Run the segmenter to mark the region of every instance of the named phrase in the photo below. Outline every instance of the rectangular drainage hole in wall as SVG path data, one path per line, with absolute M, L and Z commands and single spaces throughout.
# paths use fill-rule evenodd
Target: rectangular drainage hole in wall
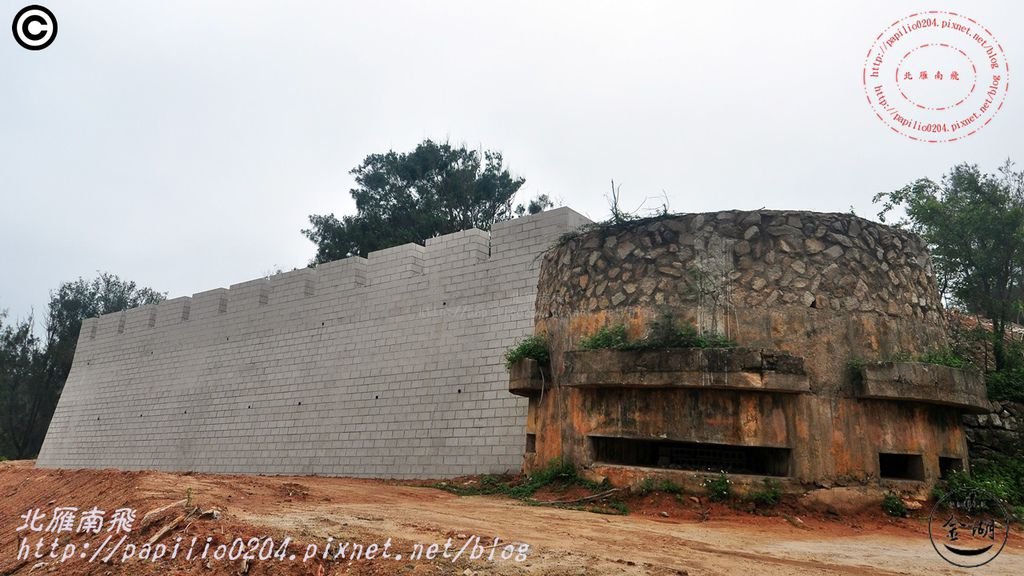
M 786 477 L 790 475 L 790 448 L 763 447 L 689 442 L 640 440 L 624 438 L 591 436 L 595 460 L 601 463 L 683 470 L 719 472 Z
M 536 434 L 526 434 L 526 444 L 525 453 L 536 453 Z
M 963 471 L 963 458 L 947 457 L 943 457 L 939 456 L 940 478 L 943 479 L 948 479 L 952 473 Z
M 888 479 L 913 480 L 920 481 L 924 480 L 924 472 L 922 455 L 916 454 L 879 453 L 879 474 L 881 478 Z

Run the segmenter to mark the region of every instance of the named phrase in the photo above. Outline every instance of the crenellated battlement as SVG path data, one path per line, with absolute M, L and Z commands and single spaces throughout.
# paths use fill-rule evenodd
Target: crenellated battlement
M 429 239 L 424 245 L 408 244 L 307 268 L 254 279 L 84 321 L 73 367 L 38 460 L 39 466 L 145 468 L 172 470 L 408 477 L 441 477 L 516 469 L 520 464 L 525 401 L 507 395 L 503 351 L 531 330 L 541 253 L 562 234 L 588 222 L 568 207 L 496 224 L 491 232 L 472 229 Z
M 139 331 L 210 320 L 226 315 L 250 313 L 260 309 L 292 304 L 301 299 L 340 297 L 354 290 L 367 290 L 425 275 L 447 273 L 492 261 L 499 262 L 507 255 L 519 252 L 524 248 L 524 235 L 534 230 L 542 231 L 553 222 L 567 221 L 586 223 L 583 218 L 566 207 L 496 224 L 494 232 L 472 229 L 427 239 L 425 246 L 410 243 L 369 253 L 367 258 L 353 257 L 322 264 L 314 268 L 304 268 L 233 284 L 228 288 L 217 288 L 167 300 L 161 303 L 85 320 L 79 341 L 120 336 L 135 337 Z M 525 245 L 538 246 L 532 239 L 526 239 Z

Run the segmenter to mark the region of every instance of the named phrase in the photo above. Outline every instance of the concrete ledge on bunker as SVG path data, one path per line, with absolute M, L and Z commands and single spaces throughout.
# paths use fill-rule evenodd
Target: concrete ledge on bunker
M 547 388 L 551 387 L 550 369 L 548 361 L 543 363 L 531 358 L 524 358 L 513 363 L 509 368 L 509 392 L 515 395 L 527 397 L 538 396 Z
M 698 348 L 635 350 L 580 350 L 566 352 L 563 356 L 566 368 L 564 385 L 569 387 L 588 388 L 693 388 L 760 391 L 782 393 L 801 393 L 810 391 L 809 381 L 805 371 L 803 358 L 777 351 L 738 347 L 734 348 Z
M 951 406 L 973 413 L 987 413 L 991 408 L 987 396 L 984 378 L 980 372 L 974 370 L 916 362 L 883 362 L 864 365 L 857 387 L 857 394 L 859 398 L 892 400 Z

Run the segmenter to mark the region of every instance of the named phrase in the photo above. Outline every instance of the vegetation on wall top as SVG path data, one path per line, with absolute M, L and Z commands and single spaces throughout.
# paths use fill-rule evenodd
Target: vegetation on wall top
M 892 362 L 914 362 L 927 364 L 940 365 L 949 367 L 962 369 L 973 368 L 971 361 L 961 353 L 950 347 L 932 348 L 922 354 L 915 355 L 905 352 L 900 352 L 893 355 L 889 360 Z
M 507 350 L 505 354 L 505 362 L 506 368 L 511 368 L 512 365 L 524 359 L 532 359 L 541 364 L 546 364 L 550 358 L 550 354 L 545 334 L 532 335 L 522 339 L 515 345 Z
M 608 218 L 602 221 L 587 223 L 574 230 L 561 234 L 551 248 L 558 248 L 577 238 L 592 232 L 599 232 L 601 236 L 605 237 L 661 220 L 680 216 L 681 214 L 669 212 L 667 202 L 647 216 L 640 216 L 637 211 L 631 212 L 620 208 L 620 186 L 616 186 L 613 179 L 611 185 L 611 196 L 608 200 L 610 213 Z
M 687 323 L 677 324 L 671 314 L 666 313 L 651 322 L 647 335 L 639 340 L 630 340 L 625 325 L 619 324 L 601 327 L 596 333 L 579 341 L 579 348 L 586 350 L 604 349 L 627 350 L 640 350 L 682 348 L 729 348 L 738 346 L 736 342 L 723 335 L 708 331 L 701 332 L 694 325 Z
M 504 164 L 502 154 L 496 151 L 478 151 L 426 139 L 411 152 L 399 153 L 392 150 L 382 154 L 370 154 L 351 172 L 358 186 L 349 191 L 356 204 L 356 214 L 337 217 L 333 214 L 309 216 L 310 228 L 302 230 L 303 234 L 317 245 L 317 252 L 312 263 L 317 264 L 352 256 L 366 256 L 369 252 L 409 243 L 424 244 L 427 239 L 472 228 L 490 230 L 492 224 L 518 216 L 540 212 L 554 205 L 546 195 L 539 195 L 526 206 L 513 207 L 514 198 L 526 180 L 512 175 Z

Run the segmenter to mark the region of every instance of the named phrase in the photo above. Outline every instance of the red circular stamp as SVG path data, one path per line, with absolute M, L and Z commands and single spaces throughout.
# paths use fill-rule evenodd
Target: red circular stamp
M 913 14 L 893 23 L 878 36 L 867 53 L 862 76 L 866 97 L 877 117 L 892 130 L 913 140 L 937 143 L 960 140 L 975 133 L 988 124 L 1003 106 L 1009 85 L 1009 67 L 1001 45 L 987 28 L 971 18 L 945 11 L 931 11 Z

